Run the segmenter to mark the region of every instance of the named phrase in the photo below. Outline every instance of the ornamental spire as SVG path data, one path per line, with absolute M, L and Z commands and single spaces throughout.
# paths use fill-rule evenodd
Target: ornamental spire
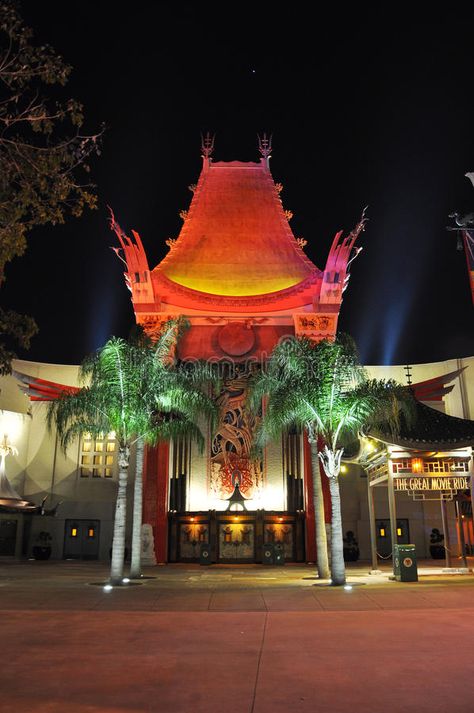
M 204 137 L 201 133 L 201 150 L 203 159 L 205 159 L 209 161 L 214 149 L 215 134 L 211 136 L 208 131 Z
M 272 146 L 272 134 L 268 138 L 266 133 L 265 131 L 262 138 L 260 135 L 257 135 L 258 139 L 258 145 L 259 151 L 268 168 L 269 166 L 269 159 L 271 158 Z

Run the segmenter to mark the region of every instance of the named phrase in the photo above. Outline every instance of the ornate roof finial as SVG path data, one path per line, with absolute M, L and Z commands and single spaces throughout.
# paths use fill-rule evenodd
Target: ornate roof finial
M 265 160 L 268 166 L 269 157 L 271 157 L 272 147 L 272 134 L 268 138 L 265 131 L 262 138 L 258 135 L 258 145 L 259 151 L 261 155 Z
M 206 159 L 210 159 L 214 149 L 214 144 L 215 134 L 211 136 L 209 132 L 207 132 L 205 137 L 201 133 L 201 145 L 202 157 Z

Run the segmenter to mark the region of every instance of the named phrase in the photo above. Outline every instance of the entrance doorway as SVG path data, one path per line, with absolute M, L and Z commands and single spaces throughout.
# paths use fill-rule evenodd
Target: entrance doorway
M 376 519 L 376 526 L 377 536 L 376 540 L 377 552 L 381 558 L 388 558 L 392 552 L 392 546 L 390 526 L 390 520 L 388 519 Z M 397 519 L 397 540 L 398 544 L 410 544 L 409 526 L 408 519 Z
M 0 556 L 14 556 L 15 554 L 17 527 L 17 520 L 6 520 L 0 519 Z
M 244 563 L 255 562 L 255 525 L 250 521 L 244 521 L 237 524 L 231 522 L 219 524 L 218 539 L 218 561 L 225 563 Z
M 99 551 L 99 544 L 100 524 L 100 520 L 86 520 L 73 519 L 65 521 L 64 559 L 76 559 L 93 560 L 98 559 Z
M 263 510 L 251 511 L 228 511 L 213 511 L 178 513 L 169 513 L 169 562 L 199 562 L 201 545 L 209 545 L 211 563 L 234 564 L 262 563 L 264 545 L 269 543 L 282 545 L 286 562 L 305 562 L 304 537 L 304 529 L 305 513 L 267 512 Z

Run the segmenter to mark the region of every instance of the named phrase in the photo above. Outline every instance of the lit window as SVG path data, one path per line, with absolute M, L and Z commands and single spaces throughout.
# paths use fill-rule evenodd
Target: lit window
M 101 433 L 92 437 L 90 433 L 85 433 L 83 437 L 81 448 L 79 474 L 81 478 L 112 478 L 115 470 L 117 447 L 116 449 L 115 431 L 107 434 Z
M 204 543 L 206 542 L 207 534 L 207 529 L 203 527 L 201 527 L 198 532 L 198 538 L 199 542 L 203 542 Z
M 89 538 L 93 538 L 95 534 L 95 532 L 93 528 L 89 528 L 88 531 L 88 536 Z
M 379 532 L 380 536 L 381 537 L 385 537 L 385 528 L 380 528 Z
M 231 527 L 226 527 L 223 532 L 224 536 L 224 543 L 228 544 L 231 543 L 232 543 L 232 531 Z
M 399 526 L 397 529 L 397 536 L 402 536 L 402 530 Z
M 77 537 L 77 529 L 76 527 L 72 527 L 71 530 L 71 537 Z

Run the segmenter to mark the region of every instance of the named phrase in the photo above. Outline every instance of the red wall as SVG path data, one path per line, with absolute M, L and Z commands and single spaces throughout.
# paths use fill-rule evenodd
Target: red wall
M 154 447 L 147 446 L 145 451 L 144 474 L 143 522 L 152 525 L 154 534 L 156 559 L 158 564 L 162 564 L 168 561 L 168 516 L 167 512 L 169 448 L 168 443 L 160 443 Z
M 306 535 L 306 558 L 307 562 L 315 562 L 317 558 L 315 519 L 313 496 L 313 485 L 311 455 L 311 448 L 305 431 L 303 440 L 304 446 L 304 481 L 305 499 L 306 527 L 305 531 Z M 329 481 L 320 463 L 320 472 L 323 491 L 325 518 L 326 523 L 331 523 L 331 501 L 329 487 Z M 318 440 L 318 447 L 320 445 Z

